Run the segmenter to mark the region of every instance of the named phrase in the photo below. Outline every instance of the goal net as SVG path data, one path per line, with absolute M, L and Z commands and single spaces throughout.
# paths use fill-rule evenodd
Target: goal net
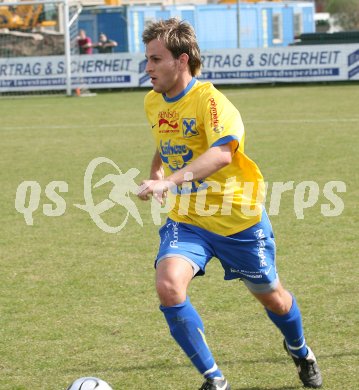
M 81 57 L 79 47 L 79 29 L 78 24 L 81 7 L 80 3 L 72 0 L 60 0 L 14 1 L 0 0 L 0 96 L 20 96 L 37 94 L 53 94 L 80 95 L 90 92 L 81 67 Z

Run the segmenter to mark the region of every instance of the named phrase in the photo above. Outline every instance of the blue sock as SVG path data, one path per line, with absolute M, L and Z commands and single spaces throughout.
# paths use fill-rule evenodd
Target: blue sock
M 218 368 L 210 351 L 206 343 L 204 335 L 204 327 L 201 319 L 191 303 L 188 297 L 183 303 L 169 307 L 160 306 L 160 310 L 163 312 L 169 326 L 171 334 L 201 374 L 206 378 L 222 377 L 222 373 Z
M 288 348 L 293 355 L 299 358 L 307 357 L 308 350 L 306 345 L 302 323 L 302 319 L 300 311 L 295 299 L 293 295 L 292 306 L 290 310 L 287 314 L 283 315 L 278 315 L 266 309 L 267 313 L 269 317 L 272 321 L 280 330 L 284 336 L 287 344 Z

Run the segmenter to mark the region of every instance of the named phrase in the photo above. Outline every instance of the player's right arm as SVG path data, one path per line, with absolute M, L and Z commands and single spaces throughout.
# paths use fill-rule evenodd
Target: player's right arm
M 164 178 L 164 171 L 161 158 L 159 153 L 157 149 L 156 150 L 154 156 L 152 160 L 150 175 L 150 179 L 153 180 L 163 180 Z
M 150 179 L 147 180 L 143 180 L 138 188 L 138 197 L 142 200 L 149 200 L 151 194 L 162 204 L 169 188 L 174 186 L 175 184 L 164 179 L 164 171 L 161 158 L 157 149 L 152 160 L 150 175 Z
M 154 175 L 152 179 L 142 181 L 138 191 L 139 198 L 147 201 L 152 194 L 160 204 L 163 204 L 168 190 L 183 184 L 188 178 L 186 178 L 186 174 L 190 174 L 190 181 L 195 181 L 201 179 L 205 179 L 222 168 L 231 163 L 234 148 L 232 145 L 232 141 L 226 144 L 212 147 L 189 164 L 183 168 L 176 171 L 165 178 L 163 176 L 157 179 L 156 178 L 159 173 L 159 163 L 162 167 L 162 161 L 158 152 L 158 156 L 155 154 L 152 164 L 152 171 Z

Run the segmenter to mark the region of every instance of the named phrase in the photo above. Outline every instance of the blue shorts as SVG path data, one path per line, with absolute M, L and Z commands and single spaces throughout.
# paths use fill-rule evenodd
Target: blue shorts
M 249 289 L 255 293 L 264 293 L 274 290 L 278 283 L 278 278 L 275 261 L 275 243 L 272 228 L 267 213 L 263 210 L 261 222 L 241 232 L 228 236 L 219 235 L 190 224 L 181 223 L 168 219 L 165 225 L 160 228 L 159 232 L 161 240 L 158 254 L 155 262 L 155 266 L 161 261 L 170 257 L 179 257 L 191 263 L 196 276 L 204 274 L 207 263 L 214 257 L 219 258 L 225 273 L 224 280 L 242 279 Z

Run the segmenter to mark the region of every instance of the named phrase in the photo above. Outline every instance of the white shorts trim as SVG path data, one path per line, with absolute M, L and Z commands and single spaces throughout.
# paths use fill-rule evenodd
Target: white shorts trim
M 194 261 L 187 257 L 181 254 L 177 254 L 171 253 L 170 254 L 166 254 L 159 258 L 156 262 L 156 268 L 158 264 L 158 263 L 166 259 L 171 258 L 173 257 L 182 259 L 188 262 L 192 266 L 193 272 L 193 276 L 195 276 L 200 269 L 200 268 Z
M 274 280 L 270 283 L 259 284 L 251 282 L 248 280 L 244 278 L 241 279 L 249 290 L 254 293 L 261 294 L 270 292 L 276 289 L 277 285 L 278 287 L 279 279 L 278 274 L 276 274 L 276 279 Z

